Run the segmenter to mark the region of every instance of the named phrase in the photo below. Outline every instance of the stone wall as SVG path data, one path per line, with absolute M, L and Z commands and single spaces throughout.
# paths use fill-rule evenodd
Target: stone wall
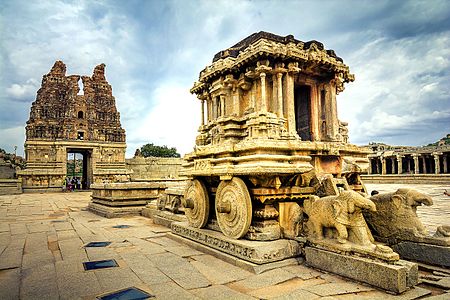
M 18 194 L 22 193 L 22 184 L 20 180 L 18 179 L 6 179 L 0 178 L 0 195 L 5 195 Z
M 131 175 L 131 180 L 135 181 L 155 179 L 179 178 L 179 173 L 183 160 L 184 159 L 178 158 L 171 158 L 149 157 L 146 158 L 142 157 L 135 157 L 131 159 L 126 159 L 126 168 L 131 171 L 134 171 Z
M 0 162 L 0 179 L 14 179 L 16 176 L 16 171 L 14 167 L 10 164 L 7 164 L 3 162 Z

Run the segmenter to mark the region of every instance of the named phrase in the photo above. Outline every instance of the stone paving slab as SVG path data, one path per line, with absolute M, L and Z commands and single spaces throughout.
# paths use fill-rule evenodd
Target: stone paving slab
M 327 283 L 324 279 L 318 278 L 307 280 L 303 280 L 299 278 L 296 278 L 283 282 L 279 284 L 273 285 L 268 286 L 251 291 L 247 293 L 257 298 L 263 298 L 265 299 L 270 298 L 274 298 L 293 293 L 301 289 L 302 290 L 308 287 L 315 286 L 319 286 L 319 285 Z
M 322 284 L 317 286 L 309 287 L 304 288 L 304 289 L 316 294 L 320 296 L 330 296 L 343 294 L 347 294 L 361 292 L 374 290 L 374 288 L 369 287 L 353 283 L 347 283 L 330 283 Z
M 14 268 L 16 269 L 0 270 L 0 299 L 6 300 L 13 299 L 19 299 L 19 293 L 21 272 L 19 268 Z
M 170 253 L 165 253 L 161 254 L 156 254 L 149 258 L 156 266 L 160 270 L 174 281 L 183 288 L 188 289 L 192 289 L 204 287 L 211 285 L 211 282 L 191 265 L 189 262 L 174 254 Z
M 166 252 L 163 246 L 160 245 L 146 240 L 143 240 L 135 238 L 128 238 L 127 240 L 137 247 L 144 253 L 148 255 L 158 254 Z
M 303 265 L 298 265 L 294 266 L 287 266 L 282 268 L 282 269 L 287 271 L 295 275 L 295 276 L 304 280 L 306 280 L 318 277 L 324 274 L 324 273 L 307 267 Z
M 150 284 L 149 286 L 156 296 L 157 299 L 178 299 L 195 300 L 199 300 L 203 298 L 201 298 L 196 296 L 192 293 L 180 287 L 180 286 L 173 282 L 167 282 L 169 283 L 155 284 Z
M 199 255 L 203 254 L 202 252 L 198 251 L 187 246 L 181 245 L 180 246 L 164 247 L 165 250 L 182 257 L 187 257 L 195 255 Z
M 276 269 L 265 272 L 261 274 L 253 275 L 242 280 L 231 284 L 230 287 L 232 286 L 237 289 L 247 291 L 261 288 L 278 284 L 285 281 L 295 278 L 295 275 L 285 270 L 280 269 Z
M 11 234 L 8 232 L 2 232 L 4 233 L 0 233 L 0 245 L 4 246 L 8 246 L 11 240 Z
M 54 264 L 45 264 L 31 269 L 23 270 L 22 274 L 22 278 L 20 290 L 20 299 L 59 299 L 59 294 L 56 279 L 56 274 Z
M 18 250 L 23 251 L 25 244 L 26 236 L 24 235 L 15 235 L 17 236 L 12 236 L 12 238 L 8 246 L 9 249 L 14 249 Z
M 321 297 L 317 295 L 305 290 L 299 289 L 287 294 L 285 294 L 274 298 L 272 299 L 279 300 L 313 300 L 318 299 Z
M 254 274 L 247 271 L 220 260 L 212 256 L 208 255 L 199 255 L 191 257 L 194 259 L 190 263 L 212 283 L 215 284 L 224 284 L 244 279 Z
M 4 250 L 0 256 L 0 270 L 7 269 L 16 268 L 20 268 L 22 264 L 22 254 L 23 254 L 21 250 L 10 248 L 9 247 Z
M 247 295 L 236 291 L 231 289 L 226 286 L 220 285 L 214 285 L 209 287 L 198 289 L 190 291 L 195 295 L 202 299 L 209 299 L 226 300 L 230 299 L 237 300 L 246 300 L 257 299 Z
M 28 254 L 24 254 L 23 256 L 22 263 L 22 268 L 25 269 L 36 267 L 43 264 L 50 264 L 54 263 L 55 260 L 53 254 L 50 250 L 43 250 L 45 251 L 33 252 Z
M 102 260 L 111 259 L 119 259 L 120 256 L 112 249 L 107 247 L 86 247 L 85 250 L 88 257 L 90 261 Z
M 104 292 L 113 291 L 122 289 L 143 283 L 130 268 L 114 267 L 116 268 L 110 268 L 102 269 L 91 271 L 85 272 L 88 273 L 93 272 L 96 276 L 99 283 Z
M 40 232 L 38 233 L 32 233 L 27 235 L 26 238 L 24 250 L 25 255 L 26 254 L 36 252 L 41 252 L 47 250 L 48 250 L 48 239 L 47 232 Z
M 28 230 L 25 224 L 23 223 L 11 223 L 10 225 L 11 235 L 27 234 L 28 232 Z
M 432 290 L 437 299 L 449 299 L 450 294 L 437 287 L 422 286 L 411 289 L 397 297 L 378 290 L 361 291 L 368 286 L 356 284 L 349 279 L 315 270 L 304 265 L 302 259 L 292 259 L 262 266 L 252 266 L 246 271 L 235 258 L 229 260 L 216 257 L 216 252 L 205 253 L 202 249 L 184 243 L 182 239 L 174 239 L 168 228 L 153 224 L 151 220 L 140 216 L 106 219 L 84 210 L 89 201 L 89 193 L 55 193 L 51 194 L 26 194 L 11 196 L 0 196 L 0 222 L 2 230 L 0 234 L 0 299 L 70 299 L 79 298 L 90 299 L 127 287 L 136 286 L 153 294 L 158 299 L 249 299 L 253 298 L 272 299 L 405 299 L 428 298 Z M 120 267 L 85 272 L 82 262 L 97 259 L 117 258 Z M 111 241 L 111 245 L 102 249 L 87 250 L 82 246 L 91 241 Z M 131 228 L 117 229 L 112 226 L 126 223 Z M 335 295 L 319 296 L 328 294 L 327 288 Z M 28 215 L 19 215 L 22 211 Z
M 50 230 L 50 229 L 49 225 L 40 223 L 31 223 L 26 225 L 29 233 L 35 233 L 46 232 Z
M 74 272 L 68 273 L 57 274 L 57 281 L 59 292 L 61 299 L 74 299 L 82 297 L 93 296 L 101 294 L 103 290 L 95 274 L 91 272 Z
M 55 222 L 57 223 L 53 223 L 53 225 L 56 231 L 60 231 L 73 230 L 73 227 L 71 223 L 69 222 Z

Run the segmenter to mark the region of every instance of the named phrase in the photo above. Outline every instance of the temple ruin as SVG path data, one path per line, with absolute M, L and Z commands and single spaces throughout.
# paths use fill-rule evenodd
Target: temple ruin
M 41 88 L 38 90 L 36 99 L 32 104 L 29 119 L 26 126 L 26 140 L 25 144 L 26 168 L 18 173 L 22 181 L 24 191 L 36 191 L 61 189 L 64 179 L 69 176 L 67 169 L 68 155 L 72 153 L 74 162 L 76 152 L 82 159 L 82 166 L 83 174 L 78 179 L 82 181 L 84 188 L 88 188 L 91 184 L 107 181 L 127 181 L 129 172 L 125 167 L 125 130 L 121 127 L 120 114 L 117 110 L 111 87 L 105 77 L 105 65 L 101 64 L 95 67 L 92 77 L 75 75 L 66 76 L 66 65 L 61 61 L 56 61 L 50 72 L 43 76 Z M 80 95 L 79 81 L 81 77 L 84 92 Z
M 374 143 L 367 146 L 373 151 L 369 155 L 370 167 L 367 174 L 379 174 L 383 175 L 394 174 L 450 174 L 450 145 L 443 143 L 443 139 L 435 145 L 431 145 L 422 147 L 398 146 L 392 146 L 378 143 Z M 450 137 L 450 133 L 447 137 L 448 140 Z

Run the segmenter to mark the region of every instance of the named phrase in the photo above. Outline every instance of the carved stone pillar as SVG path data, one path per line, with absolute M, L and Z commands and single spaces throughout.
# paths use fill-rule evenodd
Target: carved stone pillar
M 381 160 L 382 166 L 382 170 L 381 174 L 384 175 L 386 175 L 386 158 L 382 157 Z
M 288 126 L 289 134 L 294 136 L 298 136 L 296 129 L 295 111 L 294 96 L 295 98 L 294 91 L 294 80 L 295 74 L 299 72 L 301 68 L 298 68 L 298 63 L 289 63 L 288 68 L 288 72 L 286 76 L 286 87 L 285 91 L 286 99 L 285 106 L 286 104 L 287 114 Z
M 402 158 L 405 156 L 399 155 L 395 156 L 397 157 L 397 174 L 402 174 L 403 172 L 403 171 L 402 168 L 403 170 Z
M 203 99 L 201 99 L 201 124 L 202 126 L 205 125 L 205 117 L 204 119 L 205 111 L 204 106 L 205 100 Z
M 368 175 L 371 175 L 372 173 L 372 167 L 373 159 L 369 158 L 368 157 L 369 162 L 368 173 Z
M 443 154 L 441 153 L 433 153 L 434 158 L 435 162 L 435 174 L 440 174 L 441 170 L 440 172 L 440 161 L 439 156 Z
M 224 95 L 220 95 L 220 116 L 225 117 L 225 97 Z
M 210 97 L 208 97 L 207 100 L 207 122 L 210 123 L 212 118 L 212 101 Z
M 217 97 L 214 97 L 212 100 L 212 120 L 214 121 L 218 116 L 217 111 L 218 113 L 218 102 Z
M 426 156 L 424 155 L 423 154 L 422 158 L 423 174 L 427 174 L 426 161 Z
M 280 72 L 276 74 L 277 78 L 277 93 L 278 111 L 278 116 L 280 117 L 284 117 L 283 108 L 283 99 L 282 94 L 283 96 L 282 85 L 282 78 L 283 74 Z
M 233 88 L 232 93 L 233 91 L 233 115 L 239 116 L 241 115 L 240 102 L 239 104 L 240 94 L 240 90 L 236 88 Z
M 414 172 L 415 174 L 419 174 L 419 158 L 417 154 L 413 154 L 414 166 Z
M 260 73 L 261 85 L 261 103 L 260 110 L 261 112 L 265 112 L 267 111 L 266 98 L 266 74 L 263 72 Z
M 225 111 L 225 115 L 230 116 L 236 115 L 240 115 L 239 98 L 239 90 L 237 86 L 238 81 L 234 79 L 233 75 L 229 74 L 230 75 L 226 75 L 226 77 L 224 81 L 223 81 L 226 91 L 226 99 L 230 99 L 232 103 L 228 102 L 229 106 L 228 105 L 224 111 Z

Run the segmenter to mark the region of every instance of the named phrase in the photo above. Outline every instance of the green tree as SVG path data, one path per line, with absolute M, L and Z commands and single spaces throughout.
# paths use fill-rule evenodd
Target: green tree
M 179 158 L 180 154 L 178 153 L 176 148 L 172 147 L 173 148 L 168 148 L 166 145 L 162 146 L 157 146 L 152 143 L 144 145 L 140 148 L 141 155 L 144 157 L 174 157 Z

